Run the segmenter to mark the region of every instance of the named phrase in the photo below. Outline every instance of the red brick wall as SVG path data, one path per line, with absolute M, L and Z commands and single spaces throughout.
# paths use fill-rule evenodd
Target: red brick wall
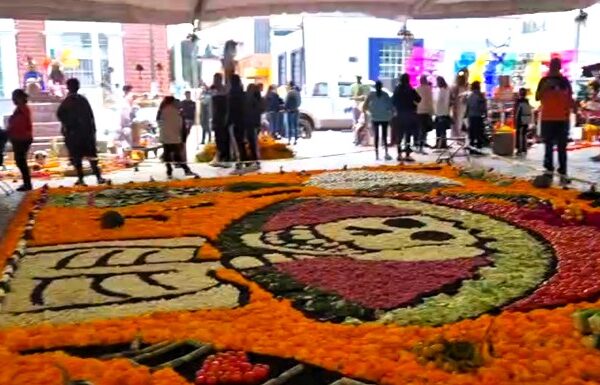
M 30 20 L 15 20 L 15 26 L 17 31 L 16 38 L 17 55 L 19 74 L 20 79 L 22 79 L 25 72 L 27 72 L 27 56 L 31 56 L 35 60 L 38 65 L 38 71 L 44 71 L 41 67 L 42 61 L 46 56 L 46 38 L 44 34 L 45 29 L 45 25 L 44 21 Z
M 160 25 L 130 24 L 122 24 L 124 34 L 123 38 L 125 83 L 133 86 L 135 93 L 149 92 L 152 79 L 152 73 L 151 56 L 154 56 L 154 64 L 162 64 L 163 70 L 161 71 L 155 70 L 156 80 L 159 84 L 162 92 L 166 93 L 169 89 L 169 55 L 167 41 L 167 31 L 166 26 Z M 135 70 L 136 64 L 141 64 L 145 70 L 140 74 Z M 150 42 L 152 37 L 153 45 Z M 152 33 L 149 31 L 152 27 Z

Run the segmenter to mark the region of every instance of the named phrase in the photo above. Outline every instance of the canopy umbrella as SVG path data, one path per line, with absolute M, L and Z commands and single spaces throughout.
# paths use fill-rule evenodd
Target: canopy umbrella
M 55 20 L 107 21 L 112 22 L 172 24 L 191 22 L 196 19 L 205 22 L 243 16 L 261 16 L 286 13 L 351 12 L 389 18 L 405 17 L 419 19 L 461 18 L 470 17 L 486 17 L 543 12 L 565 11 L 590 6 L 598 0 L 303 0 L 138 0 L 21 0 L 17 1 L 3 0 L 0 3 L 0 18 Z

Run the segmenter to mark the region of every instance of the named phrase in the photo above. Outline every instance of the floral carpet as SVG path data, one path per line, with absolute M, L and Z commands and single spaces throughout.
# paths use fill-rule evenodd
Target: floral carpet
M 68 379 L 80 379 L 96 385 L 309 384 L 600 384 L 600 352 L 582 341 L 583 336 L 573 323 L 573 312 L 600 306 L 600 193 L 535 188 L 528 182 L 484 171 L 424 165 L 351 170 L 250 175 L 227 178 L 87 188 L 42 189 L 26 197 L 0 247 L 0 361 L 0 385 L 62 384 Z

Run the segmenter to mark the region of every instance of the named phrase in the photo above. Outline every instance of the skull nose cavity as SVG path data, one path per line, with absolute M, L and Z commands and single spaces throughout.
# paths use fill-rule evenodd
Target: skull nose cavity
M 385 220 L 384 224 L 391 227 L 407 229 L 422 228 L 426 226 L 426 224 L 422 222 L 415 219 L 403 217 L 395 218 Z
M 411 234 L 411 240 L 426 241 L 441 242 L 448 241 L 455 238 L 455 236 L 451 234 L 439 231 L 418 231 Z

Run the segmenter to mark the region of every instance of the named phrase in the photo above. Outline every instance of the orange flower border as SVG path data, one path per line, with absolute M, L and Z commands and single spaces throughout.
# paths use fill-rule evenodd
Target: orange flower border
M 30 349 L 63 346 L 67 340 L 71 345 L 112 344 L 128 342 L 140 333 L 146 342 L 155 343 L 166 340 L 194 339 L 213 343 L 218 347 L 288 357 L 384 384 L 483 384 L 487 385 L 530 384 L 550 384 L 573 385 L 600 384 L 600 352 L 583 347 L 580 335 L 573 326 L 571 315 L 575 309 L 600 306 L 600 302 L 574 304 L 551 310 L 541 309 L 526 313 L 504 312 L 496 316 L 485 315 L 473 320 L 466 320 L 436 328 L 417 326 L 402 327 L 377 324 L 345 325 L 322 323 L 309 319 L 293 308 L 289 302 L 277 300 L 257 285 L 231 270 L 223 269 L 217 272 L 220 278 L 249 287 L 251 295 L 250 304 L 238 309 L 188 312 L 157 313 L 123 319 L 101 320 L 75 325 L 48 325 L 0 330 L 0 358 L 3 364 L 0 374 L 0 385 L 61 384 L 60 374 L 52 363 L 60 363 L 76 378 L 84 378 L 98 385 L 135 384 L 186 384 L 172 369 L 150 373 L 146 368 L 134 366 L 125 360 L 102 361 L 74 358 L 61 353 L 51 353 L 23 356 L 17 352 Z M 257 192 L 208 194 L 170 201 L 169 204 L 185 205 L 208 200 L 215 202 L 215 215 L 202 219 L 198 215 L 178 219 L 178 224 L 158 236 L 196 235 L 199 230 L 213 242 L 226 225 L 259 208 L 284 200 L 302 196 L 349 195 L 352 191 L 328 191 L 311 187 L 301 187 L 299 192 L 270 195 L 252 199 L 252 205 L 245 198 Z M 476 372 L 467 374 L 450 374 L 431 365 L 421 366 L 411 350 L 415 344 L 442 335 L 448 339 L 460 339 L 481 342 L 493 320 L 493 329 L 488 333 L 496 356 Z M 457 168 L 413 166 L 409 167 L 377 167 L 368 170 L 420 172 L 459 180 L 463 186 L 444 188 L 444 192 L 524 194 L 548 200 L 557 208 L 575 207 L 590 212 L 600 212 L 588 203 L 577 199 L 578 192 L 553 189 L 541 190 L 533 187 L 526 181 L 516 180 L 509 186 L 498 186 L 485 181 L 460 178 Z M 79 226 L 96 213 L 95 209 L 60 208 L 46 207 L 39 212 L 32 245 L 52 244 L 52 233 L 66 215 Z M 169 186 L 207 186 L 244 181 L 264 181 L 300 184 L 317 172 L 276 174 L 178 182 Z M 148 223 L 132 224 L 132 228 L 77 234 L 62 235 L 53 243 L 142 238 L 150 235 L 140 230 Z M 36 197 L 33 193 L 24 201 L 0 247 L 0 257 L 4 262 L 11 255 L 26 225 Z M 165 208 L 163 204 L 144 204 L 122 210 L 140 213 L 155 213 Z M 220 253 L 212 245 L 199 252 L 200 258 L 217 259 Z M 258 191 L 274 192 L 288 190 L 280 187 Z M 57 190 L 67 192 L 84 190 L 76 188 Z M 223 219 L 215 222 L 217 212 Z M 199 220 L 193 228 L 188 223 Z M 231 207 L 226 214 L 222 207 Z

